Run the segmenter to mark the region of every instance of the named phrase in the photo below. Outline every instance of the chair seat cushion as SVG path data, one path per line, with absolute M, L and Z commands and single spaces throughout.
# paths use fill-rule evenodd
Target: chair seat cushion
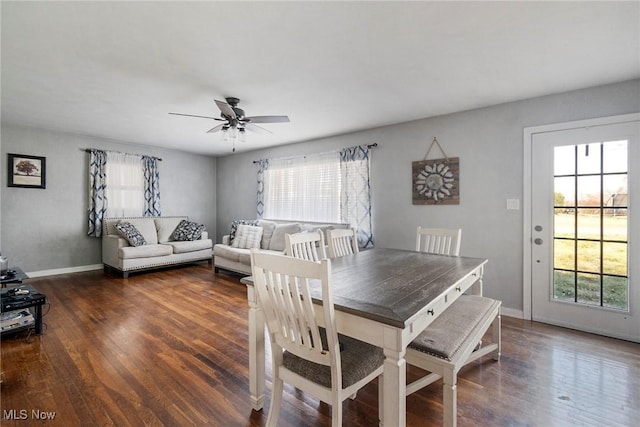
M 493 307 L 501 302 L 492 299 L 473 295 L 462 295 L 432 322 L 409 346 L 410 348 L 450 361 L 454 358 L 464 342 L 472 333 L 480 321 Z
M 364 378 L 384 363 L 384 355 L 382 349 L 344 335 L 339 335 L 341 363 L 342 367 L 342 386 L 345 388 Z M 331 387 L 331 368 L 325 365 L 321 365 L 301 358 L 289 352 L 285 351 L 283 355 L 283 366 L 293 372 L 315 382 L 320 385 L 329 388 Z

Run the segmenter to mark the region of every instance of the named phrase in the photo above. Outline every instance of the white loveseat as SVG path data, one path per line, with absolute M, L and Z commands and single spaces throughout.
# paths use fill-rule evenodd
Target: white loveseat
M 213 241 L 208 238 L 208 233 L 204 230 L 199 239 L 191 241 L 177 241 L 173 239 L 173 232 L 182 220 L 188 220 L 187 216 L 173 216 L 171 217 L 146 217 L 108 218 L 103 220 L 102 247 L 102 258 L 105 269 L 112 268 L 122 273 L 124 278 L 128 277 L 129 272 L 162 267 L 179 264 L 207 260 L 211 265 Z M 127 222 L 133 225 L 140 233 L 147 243 L 140 246 L 131 246 L 127 240 L 121 236 L 114 225 L 122 222 Z
M 326 242 L 326 230 L 342 228 L 349 228 L 349 224 L 339 223 L 328 223 L 310 222 L 271 220 L 256 220 L 256 225 L 263 229 L 260 245 L 260 249 L 270 251 L 284 253 L 285 245 L 285 234 L 294 234 L 300 232 L 321 230 L 324 234 Z M 250 250 L 251 249 L 232 247 L 231 233 L 222 237 L 222 243 L 215 244 L 213 249 L 214 257 L 214 269 L 216 273 L 221 269 L 227 270 L 246 275 L 251 275 Z M 234 224 L 232 224 L 232 233 L 234 230 Z

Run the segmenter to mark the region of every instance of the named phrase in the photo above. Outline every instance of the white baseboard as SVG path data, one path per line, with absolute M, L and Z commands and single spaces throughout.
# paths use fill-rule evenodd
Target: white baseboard
M 524 319 L 524 314 L 523 310 L 519 310 L 506 307 L 502 306 L 501 309 L 501 315 L 512 317 L 520 319 Z
M 34 278 L 65 274 L 73 273 L 90 271 L 103 269 L 103 264 L 96 264 L 92 265 L 89 265 L 72 267 L 56 269 L 45 270 L 30 272 L 25 272 L 30 278 Z

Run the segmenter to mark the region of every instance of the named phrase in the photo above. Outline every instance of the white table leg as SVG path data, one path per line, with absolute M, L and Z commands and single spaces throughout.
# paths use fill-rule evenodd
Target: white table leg
M 263 408 L 265 400 L 265 330 L 264 315 L 257 302 L 257 296 L 253 286 L 248 285 L 247 290 L 249 309 L 248 319 L 249 329 L 249 387 L 251 404 L 253 409 L 257 411 Z
M 385 356 L 383 376 L 383 397 L 382 426 L 405 427 L 406 423 L 406 360 L 404 359 L 405 353 L 404 348 L 401 352 L 385 348 L 384 351 Z

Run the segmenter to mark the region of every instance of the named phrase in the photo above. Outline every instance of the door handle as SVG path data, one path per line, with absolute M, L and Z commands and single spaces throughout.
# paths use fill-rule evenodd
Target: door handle
M 538 245 L 542 245 L 543 243 L 543 239 L 539 238 L 536 238 L 534 241 L 535 244 Z

